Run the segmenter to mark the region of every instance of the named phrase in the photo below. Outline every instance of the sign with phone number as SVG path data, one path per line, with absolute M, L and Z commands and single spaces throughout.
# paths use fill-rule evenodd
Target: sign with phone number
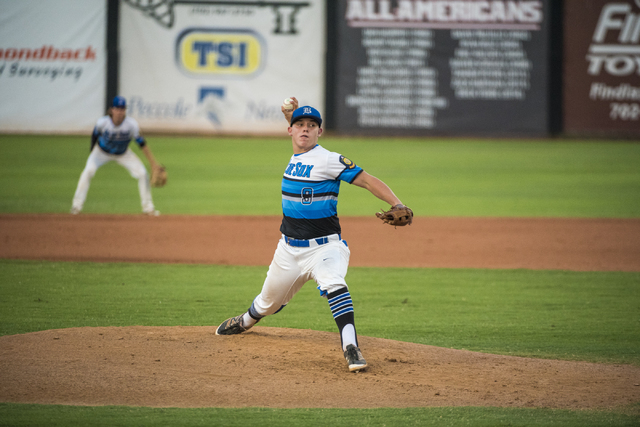
M 564 121 L 565 131 L 570 134 L 587 134 L 591 133 L 636 136 L 640 135 L 640 0 L 590 0 L 589 7 L 585 7 L 583 0 L 566 0 L 565 5 L 564 94 Z M 573 25 L 578 21 L 581 25 Z

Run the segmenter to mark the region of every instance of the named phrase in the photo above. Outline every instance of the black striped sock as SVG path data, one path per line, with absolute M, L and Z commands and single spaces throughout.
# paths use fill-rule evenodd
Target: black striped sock
M 347 288 L 345 287 L 327 295 L 328 302 L 335 321 L 340 331 L 341 340 L 342 342 L 342 333 L 344 328 L 349 324 L 353 325 L 355 331 L 355 321 L 353 305 L 351 296 Z

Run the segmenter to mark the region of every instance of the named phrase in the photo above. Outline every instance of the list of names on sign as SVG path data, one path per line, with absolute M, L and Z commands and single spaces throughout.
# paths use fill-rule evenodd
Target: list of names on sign
M 453 56 L 449 61 L 451 73 L 451 85 L 456 99 L 483 99 L 488 100 L 525 99 L 527 91 L 530 87 L 530 76 L 532 64 L 522 43 L 531 39 L 530 31 L 453 30 L 450 37 L 458 43 Z
M 434 44 L 433 31 L 413 29 L 362 29 L 362 45 L 365 49 L 368 63 L 357 68 L 356 94 L 349 94 L 346 98 L 346 105 L 358 111 L 357 125 L 361 127 L 427 128 L 434 128 L 437 109 L 446 108 L 448 102 L 446 98 L 438 96 L 437 70 L 427 64 L 430 51 Z
M 344 132 L 409 134 L 491 132 L 544 133 L 547 129 L 547 39 L 545 15 L 546 6 L 544 1 L 513 2 L 505 1 L 406 1 L 402 2 L 349 0 L 340 7 L 341 24 L 337 44 L 337 65 L 334 109 L 337 128 Z

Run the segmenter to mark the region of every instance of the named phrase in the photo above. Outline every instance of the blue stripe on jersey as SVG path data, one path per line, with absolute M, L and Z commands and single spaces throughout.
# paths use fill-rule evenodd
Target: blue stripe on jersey
M 330 217 L 337 215 L 337 206 L 340 183 L 340 181 L 336 180 L 318 181 L 300 180 L 283 177 L 282 186 L 282 202 L 283 214 L 288 217 L 299 219 L 318 219 Z
M 337 211 L 337 200 L 331 201 L 330 200 L 319 202 L 314 202 L 313 205 L 305 205 L 297 201 L 287 200 L 283 198 L 282 205 L 284 215 L 291 218 L 300 219 L 320 219 L 333 216 Z
M 103 136 L 99 138 L 99 146 L 106 152 L 112 154 L 123 154 L 126 150 L 131 139 L 123 140 L 111 140 L 107 139 Z
M 112 154 L 123 154 L 126 150 L 132 138 L 131 132 L 121 132 L 123 131 L 112 133 L 106 130 L 99 139 L 99 146 L 106 152 Z
M 338 178 L 347 182 L 351 184 L 356 177 L 364 170 L 358 166 L 355 166 L 355 167 L 351 169 L 347 168 L 340 174 Z
M 340 181 L 338 180 L 315 181 L 309 180 L 302 180 L 283 177 L 282 186 L 282 191 L 284 192 L 296 194 L 301 194 L 301 189 L 307 187 L 313 187 L 315 193 L 333 193 L 338 194 L 340 187 Z

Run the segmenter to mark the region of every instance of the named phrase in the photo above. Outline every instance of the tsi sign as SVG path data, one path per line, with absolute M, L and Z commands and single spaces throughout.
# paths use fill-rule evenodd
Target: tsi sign
M 193 29 L 189 28 L 180 34 L 176 46 L 176 60 L 179 67 L 186 74 L 193 77 L 218 77 L 222 76 L 241 77 L 252 77 L 262 69 L 265 59 L 264 40 L 255 32 L 248 30 L 233 30 Z

